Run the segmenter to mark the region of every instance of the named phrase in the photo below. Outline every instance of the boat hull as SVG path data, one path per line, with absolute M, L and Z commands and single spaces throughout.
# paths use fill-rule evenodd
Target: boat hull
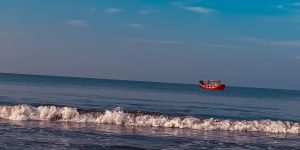
M 224 84 L 212 85 L 204 85 L 200 84 L 200 86 L 202 89 L 211 90 L 224 90 L 225 86 Z

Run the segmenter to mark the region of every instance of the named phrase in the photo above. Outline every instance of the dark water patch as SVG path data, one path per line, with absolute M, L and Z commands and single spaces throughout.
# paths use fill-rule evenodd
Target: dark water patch
M 160 90 L 167 91 L 182 90 L 182 87 L 188 88 L 189 90 L 183 90 L 186 92 L 190 93 L 191 88 L 192 89 L 194 89 L 194 85 L 192 85 L 192 88 L 190 84 L 168 83 L 159 82 L 137 81 L 122 80 L 104 79 L 90 78 L 72 77 L 56 76 L 40 75 L 18 74 L 4 73 L 0 73 L 0 82 L 8 82 L 18 84 L 25 84 L 23 85 L 29 84 L 37 86 L 45 86 L 45 85 L 57 87 L 65 86 L 66 87 L 72 87 L 76 86 L 81 87 L 111 87 L 121 89 L 126 88 L 143 90 L 147 90 L 162 91 Z
M 0 99 L 8 99 L 10 97 L 6 96 L 0 96 Z
M 111 145 L 109 146 L 104 146 L 105 148 L 113 150 L 154 150 L 156 149 L 151 149 L 140 147 L 125 145 Z
M 248 108 L 258 110 L 275 110 L 273 111 L 280 110 L 278 108 L 274 108 L 262 107 L 252 107 L 248 106 L 243 108 Z

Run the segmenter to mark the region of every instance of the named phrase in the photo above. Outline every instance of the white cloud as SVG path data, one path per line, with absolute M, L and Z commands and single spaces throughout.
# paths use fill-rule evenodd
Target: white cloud
M 289 11 L 294 11 L 298 9 L 297 7 L 300 7 L 300 2 L 296 2 L 294 3 L 284 4 L 274 5 L 270 6 L 278 9 L 283 9 Z
M 244 49 L 246 48 L 238 45 L 234 45 L 222 44 L 213 43 L 215 44 L 200 43 L 197 43 L 198 46 L 205 47 L 213 48 L 228 49 Z
M 105 9 L 105 12 L 111 14 L 119 13 L 123 11 L 122 10 L 118 8 L 109 8 Z
M 171 4 L 175 6 L 182 6 L 184 5 L 180 2 L 172 2 Z
M 184 7 L 184 9 L 197 13 L 206 14 L 210 14 L 216 11 L 212 9 L 199 6 L 196 7 Z
M 86 27 L 87 26 L 87 22 L 83 20 L 73 19 L 75 20 L 70 20 L 63 23 L 67 24 L 78 27 Z
M 154 11 L 149 9 L 146 9 L 139 11 L 140 14 L 145 15 L 149 14 L 153 12 Z
M 266 67 L 270 66 L 270 63 L 268 62 L 263 62 L 262 67 Z
M 274 44 L 276 44 L 280 46 L 284 46 L 295 47 L 300 47 L 300 40 L 295 40 L 293 41 L 270 41 Z
M 21 32 L 10 31 L 6 31 L 4 32 L 0 32 L 0 35 L 9 36 L 20 36 L 29 35 L 27 33 Z
M 296 56 L 295 59 L 300 60 L 300 55 L 298 56 Z
M 244 41 L 252 42 L 265 45 L 272 46 L 290 47 L 300 47 L 300 40 L 271 40 L 263 39 L 252 37 L 239 37 L 241 38 L 237 38 Z
M 125 25 L 128 27 L 137 28 L 144 28 L 147 26 L 137 23 L 130 23 Z
M 292 6 L 300 6 L 300 2 L 296 2 L 292 4 L 294 5 Z
M 96 8 L 92 7 L 90 9 L 91 12 L 96 12 L 98 10 Z
M 160 44 L 167 45 L 180 44 L 184 44 L 184 43 L 180 41 L 164 40 L 160 40 L 144 39 L 127 39 L 130 41 L 138 43 L 151 44 Z
M 275 7 L 279 9 L 283 9 L 285 7 L 282 5 L 276 5 Z
M 231 45 L 219 44 L 215 43 L 213 44 L 203 43 L 199 43 L 189 42 L 177 40 L 166 40 L 148 39 L 138 39 L 134 38 L 132 39 L 128 39 L 129 41 L 137 43 L 150 44 L 168 45 L 177 45 L 190 46 L 202 48 L 209 48 L 226 49 L 245 49 L 245 47 L 243 47 L 235 45 Z

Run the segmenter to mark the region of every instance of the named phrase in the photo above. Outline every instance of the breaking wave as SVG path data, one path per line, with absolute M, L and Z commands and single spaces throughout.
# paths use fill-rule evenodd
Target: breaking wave
M 112 124 L 130 126 L 164 127 L 171 128 L 180 128 L 202 130 L 210 130 L 233 131 L 250 131 L 254 132 L 277 133 L 285 133 L 300 134 L 300 127 L 299 123 L 287 121 L 261 120 L 248 121 L 232 120 L 224 120 L 209 118 L 211 119 L 201 119 L 188 116 L 184 117 L 168 117 L 158 113 L 140 112 L 125 112 L 120 108 L 116 108 L 112 110 L 98 111 L 80 109 L 68 107 L 46 106 L 41 106 L 35 107 L 30 105 L 26 105 L 22 105 L 6 106 L 0 106 L 0 119 L 15 120 L 30 120 L 45 121 L 68 122 L 94 123 L 105 124 Z

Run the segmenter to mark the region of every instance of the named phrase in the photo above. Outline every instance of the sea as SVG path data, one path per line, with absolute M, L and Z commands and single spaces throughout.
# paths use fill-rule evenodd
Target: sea
M 0 150 L 9 149 L 88 149 L 134 150 L 155 149 L 171 150 L 178 149 L 194 150 L 199 149 L 267 149 L 271 150 L 276 149 L 284 150 L 289 149 L 300 149 L 300 91 L 294 90 L 270 89 L 226 86 L 224 91 L 212 91 L 200 89 L 195 80 L 195 84 L 186 84 L 151 82 L 103 79 L 68 77 L 0 73 Z

